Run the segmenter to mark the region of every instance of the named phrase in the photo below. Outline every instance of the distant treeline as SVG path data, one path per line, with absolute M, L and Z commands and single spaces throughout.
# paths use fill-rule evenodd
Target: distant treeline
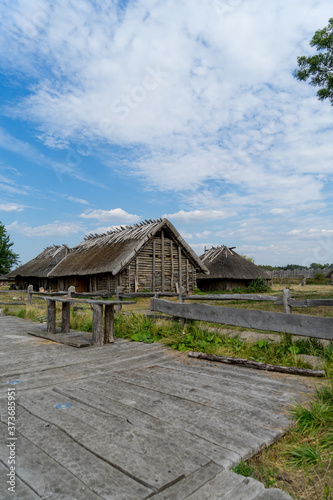
M 303 270 L 325 270 L 329 268 L 333 267 L 333 263 L 329 264 L 330 263 L 322 264 L 317 263 L 313 263 L 308 267 L 295 264 L 289 264 L 285 266 L 279 266 L 261 265 L 260 267 L 268 271 L 284 271 Z

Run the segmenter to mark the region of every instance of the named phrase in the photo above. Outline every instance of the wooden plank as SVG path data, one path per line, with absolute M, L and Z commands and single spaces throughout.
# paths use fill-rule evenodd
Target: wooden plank
M 161 233 L 161 291 L 164 292 L 165 288 L 165 244 L 164 235 L 164 231 L 162 228 Z
M 68 302 L 63 302 L 62 305 L 62 323 L 61 332 L 64 333 L 69 333 L 70 331 L 70 303 Z
M 136 257 L 135 264 L 135 292 L 139 291 L 138 290 L 139 278 L 139 259 L 140 258 Z
M 127 268 L 128 270 L 128 291 L 131 292 L 131 265 L 129 264 Z
M 96 346 L 100 346 L 103 345 L 103 305 L 95 304 L 93 306 L 93 317 L 92 326 L 93 330 L 92 339 L 92 345 Z
M 170 291 L 172 292 L 174 288 L 174 267 L 173 250 L 173 242 L 174 241 L 170 240 L 170 245 L 171 263 L 171 276 Z
M 268 296 L 253 294 L 208 294 L 206 295 L 190 295 L 186 296 L 185 300 L 232 300 L 265 301 L 272 301 L 274 302 L 278 300 L 278 297 L 274 296 Z
M 56 309 L 55 300 L 49 299 L 47 301 L 47 332 L 51 334 L 55 334 L 56 332 Z
M 179 289 L 182 285 L 182 261 L 181 248 L 182 247 L 178 246 L 178 279 Z
M 102 377 L 95 379 L 89 379 L 80 381 L 56 388 L 55 391 L 64 396 L 91 405 L 104 412 L 122 417 L 140 427 L 147 429 L 152 434 L 163 436 L 164 440 L 168 440 L 171 432 L 171 442 L 175 440 L 181 443 L 186 443 L 186 448 L 201 454 L 204 448 L 204 455 L 224 468 L 229 468 L 239 462 L 241 455 L 227 447 L 221 442 L 213 438 L 216 423 L 211 430 L 211 440 L 201 437 L 198 424 L 189 430 L 186 423 L 190 418 L 192 414 L 197 412 L 201 407 L 194 403 L 182 401 L 175 397 L 167 396 L 162 398 L 158 392 L 150 389 L 144 390 L 140 387 L 117 380 L 115 384 L 109 377 Z M 210 423 L 202 413 L 201 418 L 201 428 L 205 430 Z M 223 416 L 214 414 L 215 420 L 223 419 Z
M 308 307 L 327 306 L 333 306 L 333 299 L 309 299 L 301 300 L 289 299 L 288 302 L 289 306 L 294 307 Z
M 91 491 L 103 498 L 118 500 L 136 500 L 139 498 L 146 498 L 153 490 L 144 486 L 117 469 L 93 453 L 86 449 L 53 424 L 46 424 L 36 416 L 31 414 L 20 406 L 19 409 L 17 423 L 17 429 L 19 433 L 31 441 L 50 457 L 59 463 L 86 485 Z M 69 495 L 74 492 L 65 492 Z
M 306 315 L 289 315 L 282 313 L 240 309 L 236 308 L 213 306 L 198 304 L 182 304 L 170 302 L 166 300 L 151 298 L 151 309 L 174 316 L 194 320 L 210 322 L 244 327 L 267 331 L 285 332 L 297 335 L 333 340 L 333 319 Z
M 41 497 L 38 495 L 27 485 L 16 476 L 15 479 L 15 488 L 14 492 L 9 490 L 8 491 L 9 484 L 7 484 L 8 479 L 7 475 L 9 471 L 0 461 L 0 474 L 1 496 L 1 500 L 13 500 L 16 498 L 20 500 L 40 500 Z
M 259 494 L 263 492 L 265 488 L 263 484 L 256 480 L 250 477 L 246 478 L 230 471 L 224 471 L 215 476 L 215 478 L 208 482 L 192 494 L 188 496 L 186 500 L 245 500 L 255 500 Z
M 186 293 L 190 292 L 189 291 L 189 262 L 187 258 L 186 260 Z
M 201 487 L 206 483 L 212 480 L 218 473 L 222 472 L 223 468 L 215 463 L 210 461 L 207 465 L 201 468 L 175 484 L 171 486 L 165 490 L 153 496 L 153 500 L 183 500 L 188 498 L 191 493 L 193 493 Z
M 105 308 L 105 343 L 114 343 L 115 339 L 114 334 L 114 305 L 110 304 L 112 305 L 106 305 Z
M 153 242 L 153 252 L 152 271 L 152 291 L 155 292 L 156 286 L 156 241 L 154 237 Z
M 83 447 L 146 487 L 153 489 L 165 488 L 182 477 L 191 473 L 211 461 L 202 454 L 187 448 L 186 443 L 181 443 L 168 432 L 168 440 L 161 434 L 155 433 L 148 429 L 138 426 L 124 418 L 108 414 L 93 407 L 68 398 L 64 401 L 64 397 L 52 391 L 30 395 L 20 395 L 20 405 L 34 415 L 55 425 L 64 432 L 72 439 L 79 442 Z M 72 405 L 67 411 L 55 411 L 54 406 L 61 402 L 66 402 Z M 106 440 L 106 428 L 108 437 Z
M 17 467 L 17 475 L 23 481 L 42 498 L 49 498 L 49 491 L 57 491 L 59 494 L 58 498 L 64 498 L 70 491 L 72 496 L 84 500 L 100 500 L 100 496 L 91 491 L 83 482 L 78 479 L 64 467 L 58 463 L 41 450 L 25 437 L 17 433 L 16 447 L 18 456 Z M 7 461 L 8 453 L 6 437 L 7 425 L 1 421 L 0 426 L 0 460 L 3 462 Z

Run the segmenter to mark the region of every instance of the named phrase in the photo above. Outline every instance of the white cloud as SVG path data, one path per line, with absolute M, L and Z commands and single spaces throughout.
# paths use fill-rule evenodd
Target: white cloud
M 66 199 L 75 203 L 86 205 L 89 205 L 89 202 L 84 199 L 78 198 L 68 195 L 63 195 Z
M 136 223 L 141 220 L 141 217 L 137 215 L 128 213 L 119 207 L 115 209 L 107 210 L 98 209 L 92 210 L 88 210 L 80 215 L 81 218 L 88 219 L 96 219 L 101 222 L 112 222 L 116 224 L 121 223 L 119 224 Z
M 206 230 L 201 233 L 196 233 L 196 237 L 199 238 L 207 238 L 210 234 L 211 236 L 211 231 Z
M 20 204 L 6 203 L 4 204 L 0 204 L 0 211 L 5 211 L 10 212 L 15 211 L 19 212 L 24 210 L 25 206 Z
M 40 226 L 32 227 L 27 224 L 16 221 L 5 227 L 9 232 L 16 232 L 25 236 L 32 237 L 67 237 L 73 234 L 76 234 L 82 231 L 82 227 L 76 222 L 75 223 L 69 222 L 56 222 Z
M 180 210 L 179 212 L 171 214 L 164 214 L 163 218 L 174 220 L 178 220 L 182 222 L 189 223 L 224 219 L 236 215 L 236 212 L 230 212 L 218 210 L 200 210 L 188 211 Z

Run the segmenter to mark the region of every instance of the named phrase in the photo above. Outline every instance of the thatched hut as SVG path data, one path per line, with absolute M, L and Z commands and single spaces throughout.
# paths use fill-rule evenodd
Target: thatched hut
M 325 277 L 330 279 L 330 282 L 333 286 L 333 267 L 331 267 L 331 269 L 330 267 L 325 275 Z
M 229 248 L 225 246 L 215 246 L 203 254 L 200 258 L 209 271 L 209 275 L 199 273 L 197 277 L 198 288 L 204 291 L 231 290 L 238 287 L 244 288 L 248 286 L 253 279 L 260 277 L 269 280 L 268 274 L 261 268 L 235 252 L 233 248 Z
M 8 278 L 15 278 L 15 282 L 18 287 L 25 290 L 31 283 L 33 285 L 34 289 L 38 291 L 41 287 L 47 290 L 58 286 L 58 279 L 53 285 L 49 275 L 50 271 L 69 254 L 70 250 L 66 245 L 59 246 L 58 244 L 53 246 L 50 246 L 45 249 L 36 257 L 8 274 Z M 60 285 L 60 290 L 64 290 L 64 284 Z
M 88 236 L 78 245 L 72 249 L 65 259 L 52 269 L 48 276 L 59 283 L 63 280 L 65 288 L 74 285 L 77 291 L 82 292 L 108 291 L 114 293 L 117 286 L 122 286 L 125 292 L 150 291 L 176 291 L 176 284 L 184 286 L 186 291 L 193 291 L 196 287 L 196 272 L 208 272 L 205 266 L 171 223 L 166 219 L 148 221 L 132 226 L 124 226 L 99 235 L 94 234 Z

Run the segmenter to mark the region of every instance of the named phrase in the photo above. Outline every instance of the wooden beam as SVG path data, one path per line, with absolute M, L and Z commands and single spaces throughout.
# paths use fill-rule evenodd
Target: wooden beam
M 152 291 L 155 292 L 156 284 L 156 274 L 155 276 L 156 270 L 156 264 L 155 260 L 156 248 L 156 241 L 157 240 L 153 239 L 153 254 L 152 271 Z
M 49 300 L 51 299 L 47 300 L 47 332 L 53 334 L 57 333 L 56 332 L 56 304 L 55 300 Z
M 178 265 L 179 283 L 179 287 L 183 286 L 182 285 L 182 263 L 181 252 L 181 248 L 182 247 L 178 246 Z
M 128 291 L 131 292 L 131 266 L 129 263 L 128 268 Z
M 161 230 L 161 291 L 164 292 L 165 290 L 165 268 L 164 241 L 164 230 Z
M 261 311 L 227 307 L 213 306 L 195 303 L 196 304 L 181 304 L 162 299 L 151 298 L 151 310 L 165 313 L 177 317 L 193 320 L 245 327 L 246 328 L 277 332 L 285 332 L 290 334 L 330 340 L 333 340 L 333 318 L 311 316 L 309 315 L 289 314 L 274 312 Z
M 97 346 L 102 346 L 103 344 L 103 305 L 97 304 L 93 304 L 93 322 L 92 329 L 93 327 L 92 341 L 92 345 Z
M 190 292 L 189 291 L 189 262 L 187 258 L 186 260 L 186 293 Z
M 171 263 L 171 279 L 170 288 L 170 292 L 173 292 L 174 282 L 174 267 L 173 250 L 173 243 L 171 239 L 170 241 L 170 245 Z
M 105 343 L 112 343 L 115 341 L 114 334 L 114 305 L 110 304 L 112 305 L 106 305 L 105 308 L 105 336 L 104 334 Z
M 221 356 L 198 352 L 194 352 L 190 351 L 188 354 L 189 357 L 203 359 L 211 361 L 215 361 L 228 364 L 233 364 L 261 370 L 278 372 L 292 374 L 307 376 L 321 377 L 325 376 L 325 370 L 319 370 L 307 369 L 295 367 L 288 367 L 268 364 L 249 360 L 240 358 L 236 358 Z
M 70 331 L 70 302 L 63 302 L 62 305 L 62 322 L 61 333 L 69 333 Z
M 140 258 L 136 257 L 135 266 L 135 294 L 138 290 L 139 276 L 139 259 Z

